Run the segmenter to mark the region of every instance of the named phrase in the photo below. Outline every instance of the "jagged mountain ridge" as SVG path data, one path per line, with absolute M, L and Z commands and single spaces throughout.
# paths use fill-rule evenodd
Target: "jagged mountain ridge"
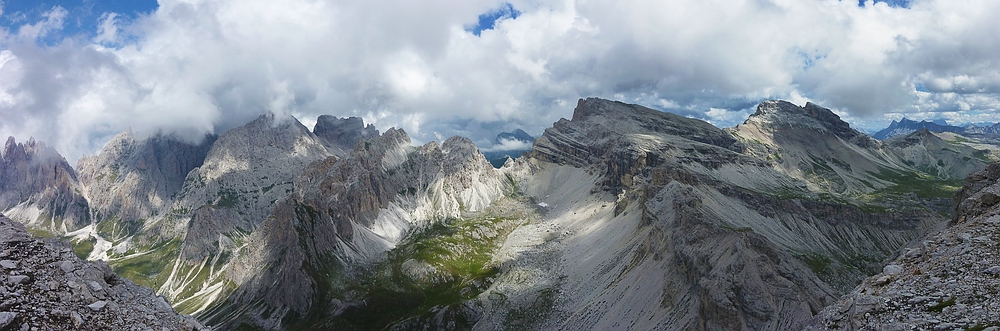
M 214 323 L 278 329 L 296 316 L 316 327 L 354 326 L 441 327 L 446 322 L 470 328 L 515 327 L 557 329 L 613 327 L 622 317 L 648 321 L 633 327 L 687 327 L 704 323 L 721 328 L 792 328 L 879 266 L 882 259 L 942 219 L 931 211 L 906 207 L 877 211 L 854 199 L 895 186 L 897 179 L 877 177 L 863 170 L 885 168 L 908 173 L 920 172 L 887 147 L 853 130 L 828 110 L 808 103 L 805 107 L 767 102 L 744 125 L 756 131 L 720 130 L 709 124 L 639 106 L 589 98 L 578 105 L 572 120 L 561 120 L 536 141 L 533 153 L 498 170 L 483 166 L 482 156 L 466 138 L 413 147 L 402 131 L 391 130 L 368 141 L 332 148 L 336 135 L 317 126 L 312 133 L 293 120 L 282 123 L 266 116 L 219 137 L 200 166 L 189 173 L 168 213 L 144 222 L 134 235 L 114 239 L 113 266 L 126 272 L 156 256 L 163 267 L 137 276 L 155 285 L 182 311 L 197 312 Z M 357 303 L 383 300 L 373 289 L 421 301 L 436 287 L 456 293 L 433 305 L 415 303 L 384 321 L 358 320 L 368 311 Z M 433 252 L 432 242 L 446 243 L 477 259 L 477 269 L 453 270 L 455 258 Z M 850 191 L 829 183 L 833 177 L 809 175 L 801 169 L 823 169 L 816 157 L 844 168 L 833 172 L 856 182 Z M 799 147 L 809 129 L 820 133 L 817 152 Z M 457 240 L 470 228 L 487 241 L 482 245 Z M 799 161 L 792 166 L 766 157 L 776 151 Z M 719 270 L 747 270 L 748 277 L 734 278 Z M 765 298 L 739 297 L 748 288 Z M 614 308 L 600 303 L 628 298 Z M 764 141 L 754 141 L 746 132 L 762 135 Z M 384 280 L 408 285 L 382 287 Z M 370 132 L 360 124 L 349 132 Z M 545 312 L 525 317 L 524 309 Z
M 97 220 L 116 218 L 123 226 L 120 230 L 127 233 L 136 231 L 137 222 L 168 212 L 171 204 L 181 188 L 188 173 L 203 163 L 210 147 L 215 142 L 216 136 L 206 136 L 201 144 L 195 145 L 183 142 L 173 137 L 160 135 L 138 140 L 131 131 L 127 130 L 113 137 L 98 155 L 81 157 L 77 165 L 81 182 L 85 188 L 90 206 Z
M 30 225 L 34 231 L 61 234 L 80 229 L 91 222 L 88 202 L 82 194 L 76 172 L 62 156 L 52 148 L 31 138 L 25 143 L 17 143 L 13 137 L 9 137 L 5 144 L 0 165 L 0 211 L 17 218 Z
M 963 126 L 959 126 L 949 125 L 945 122 L 931 121 L 922 121 L 918 122 L 904 118 L 899 121 L 892 121 L 888 127 L 879 131 L 872 135 L 876 139 L 881 140 L 885 140 L 895 136 L 906 135 L 922 129 L 926 129 L 932 132 L 939 133 L 946 132 L 976 137 L 977 138 L 995 140 L 997 135 L 1000 135 L 1000 123 L 992 124 L 970 124 Z
M 962 134 L 973 127 L 962 127 L 944 124 L 928 121 L 922 121 L 918 122 L 904 118 L 897 122 L 893 120 L 888 127 L 879 131 L 872 135 L 873 138 L 880 140 L 885 140 L 894 136 L 901 135 L 906 135 L 922 129 L 926 129 L 932 132 L 949 132 Z M 986 133 L 985 131 L 980 133 Z
M 880 142 L 853 129 L 830 110 L 808 103 L 803 108 L 783 101 L 765 101 L 760 104 L 756 113 L 752 115 L 742 124 L 737 126 L 733 131 L 749 148 L 751 154 L 775 164 L 780 171 L 809 185 L 813 191 L 828 191 L 848 195 L 869 193 L 894 185 L 885 178 L 884 169 L 906 169 L 906 165 Z
M 110 261 L 115 270 L 144 285 L 153 287 L 185 312 L 195 312 L 227 293 L 225 271 L 232 254 L 266 217 L 275 203 L 292 193 L 294 179 L 308 163 L 333 155 L 344 155 L 343 149 L 354 145 L 346 135 L 378 134 L 370 124 L 366 129 L 360 119 L 326 119 L 319 122 L 316 131 L 321 134 L 330 133 L 330 122 L 343 131 L 340 136 L 319 137 L 295 120 L 265 115 L 243 126 L 230 130 L 218 137 L 208 136 L 201 145 L 191 145 L 170 137 L 159 136 L 137 139 L 128 131 L 116 136 L 98 155 L 81 159 L 79 166 L 83 174 L 79 183 L 72 168 L 45 166 L 41 169 L 67 169 L 69 185 L 45 184 L 59 188 L 67 185 L 77 194 L 83 192 L 81 216 L 90 216 L 86 196 L 93 196 L 95 223 L 81 228 L 83 224 L 61 230 L 45 225 L 53 235 L 70 235 L 83 254 Z M 54 151 L 32 141 L 28 145 L 28 157 L 20 157 L 16 145 L 10 140 L 11 157 L 4 173 L 10 176 L 37 170 L 24 166 L 41 151 L 58 156 Z M 36 203 L 36 196 L 7 211 L 19 216 L 18 210 L 47 210 Z M 30 222 L 36 220 L 34 215 L 18 218 Z M 33 182 L 22 180 L 11 180 L 15 184 Z M 1 191 L 9 196 L 20 191 Z
M 370 139 L 378 136 L 380 132 L 371 124 L 365 125 L 362 118 L 358 117 L 339 118 L 329 115 L 322 115 L 318 117 L 313 132 L 324 144 L 329 149 L 332 154 L 340 156 L 346 155 L 353 147 L 357 141 Z

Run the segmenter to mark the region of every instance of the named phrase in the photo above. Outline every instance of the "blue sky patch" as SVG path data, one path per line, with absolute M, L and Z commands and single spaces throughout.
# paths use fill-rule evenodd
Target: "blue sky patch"
M 910 6 L 911 0 L 874 0 L 875 3 L 883 2 L 887 3 L 890 7 L 905 8 L 909 8 Z M 865 7 L 866 0 L 858 0 L 858 7 Z
M 481 32 L 485 30 L 489 30 L 494 28 L 496 21 L 504 19 L 516 19 L 521 13 L 520 11 L 514 8 L 512 4 L 508 3 L 503 3 L 499 8 L 491 10 L 483 14 L 479 15 L 477 24 L 468 26 L 465 29 L 477 36 L 480 36 Z
M 56 33 L 62 36 L 76 36 L 91 37 L 96 36 L 102 15 L 113 12 L 118 14 L 116 20 L 131 20 L 142 14 L 148 14 L 156 10 L 158 4 L 156 0 L 44 0 L 39 1 L 31 0 L 9 0 L 2 3 L 2 15 L 0 15 L 0 25 L 15 34 L 21 26 L 28 24 L 34 24 L 45 19 L 44 15 L 58 6 L 67 11 L 66 17 L 64 18 L 62 31 Z M 50 35 L 41 42 L 45 43 L 56 41 L 62 38 Z

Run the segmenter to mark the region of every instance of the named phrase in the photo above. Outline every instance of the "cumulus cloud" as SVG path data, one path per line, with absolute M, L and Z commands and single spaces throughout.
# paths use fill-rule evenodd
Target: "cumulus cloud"
M 173 134 L 190 139 L 238 126 L 266 112 L 313 121 L 317 115 L 360 116 L 382 129 L 401 126 L 419 143 L 459 133 L 486 147 L 497 132 L 521 128 L 536 135 L 561 117 L 569 117 L 579 97 L 597 96 L 638 103 L 726 126 L 741 122 L 759 101 L 771 98 L 811 101 L 837 110 L 847 120 L 875 122 L 903 116 L 1000 120 L 994 113 L 1000 106 L 1000 75 L 995 54 L 1000 54 L 1000 27 L 992 16 L 1000 10 L 1000 2 L 988 0 L 953 1 L 917 0 L 894 7 L 883 2 L 766 0 L 744 1 L 705 0 L 604 2 L 565 0 L 541 1 L 386 1 L 346 2 L 319 0 L 161 0 L 155 12 L 144 14 L 103 13 L 88 37 L 61 33 L 64 21 L 72 20 L 72 12 L 57 6 L 37 19 L 0 29 L 0 135 L 33 136 L 50 144 L 71 159 L 95 152 L 113 135 L 129 127 L 139 135 Z

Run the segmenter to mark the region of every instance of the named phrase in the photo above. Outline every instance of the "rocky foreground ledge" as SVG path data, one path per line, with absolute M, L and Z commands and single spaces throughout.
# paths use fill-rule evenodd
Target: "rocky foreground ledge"
M 883 272 L 868 279 L 852 292 L 816 316 L 807 330 L 967 330 L 1000 331 L 1000 163 L 993 163 L 981 172 L 970 176 L 956 196 L 956 218 L 949 227 L 909 248 L 897 259 L 884 267 Z
M 208 330 L 190 316 L 179 314 L 161 297 L 154 294 L 153 290 L 138 285 L 113 273 L 110 267 L 102 261 L 90 262 L 80 260 L 68 245 L 56 240 L 40 240 L 32 238 L 23 225 L 0 214 L 0 330 Z

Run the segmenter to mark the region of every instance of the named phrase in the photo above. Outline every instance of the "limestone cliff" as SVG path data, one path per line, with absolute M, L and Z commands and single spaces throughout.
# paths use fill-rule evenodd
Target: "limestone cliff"
M 359 140 L 365 140 L 374 138 L 380 135 L 378 131 L 372 124 L 365 125 L 363 119 L 359 117 L 339 118 L 328 115 L 321 115 L 317 119 L 313 132 L 334 155 L 343 156 L 350 152 L 350 151 Z
M 138 221 L 148 219 L 169 212 L 169 208 L 184 183 L 184 179 L 191 170 L 202 165 L 215 137 L 207 135 L 200 145 L 193 145 L 168 136 L 156 136 L 140 139 L 136 137 L 129 131 L 123 131 L 107 143 L 98 155 L 82 157 L 76 166 L 96 220 L 115 219 L 128 228 L 121 235 L 129 235 L 134 233 L 139 225 Z
M 82 195 L 76 172 L 54 149 L 32 138 L 25 143 L 16 143 L 15 138 L 11 137 L 6 140 L 0 164 L 0 210 L 21 222 L 27 223 L 32 229 L 59 235 L 74 231 L 91 223 L 88 201 Z

